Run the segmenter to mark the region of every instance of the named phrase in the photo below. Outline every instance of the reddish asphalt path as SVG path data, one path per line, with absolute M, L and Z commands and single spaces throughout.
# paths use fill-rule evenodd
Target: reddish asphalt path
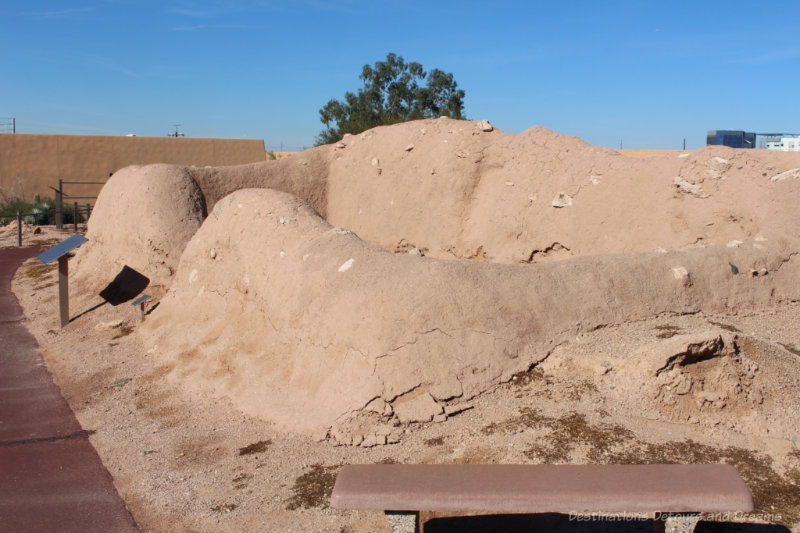
M 97 453 L 55 384 L 40 355 L 36 341 L 25 327 L 22 311 L 10 287 L 11 277 L 23 261 L 42 252 L 39 248 L 0 249 L 0 532 L 139 532 L 138 528 L 123 503 Z

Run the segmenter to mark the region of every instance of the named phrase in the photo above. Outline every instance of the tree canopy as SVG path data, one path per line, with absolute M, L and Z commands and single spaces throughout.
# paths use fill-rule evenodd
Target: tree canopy
M 373 127 L 418 119 L 445 116 L 462 120 L 465 92 L 457 87 L 453 74 L 435 68 L 426 74 L 421 64 L 414 62 L 406 63 L 402 57 L 390 52 L 385 61 L 377 61 L 374 66 L 364 65 L 360 78 L 365 83 L 356 93 L 346 92 L 343 101 L 332 99 L 319 111 L 321 122 L 326 126 L 316 139 L 317 145 L 339 141 L 346 133 L 357 134 Z

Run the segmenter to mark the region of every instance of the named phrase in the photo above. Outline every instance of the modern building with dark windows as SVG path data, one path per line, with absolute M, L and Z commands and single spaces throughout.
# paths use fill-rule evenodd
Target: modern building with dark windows
M 722 145 L 734 148 L 755 148 L 756 137 L 756 133 L 737 130 L 711 130 L 707 132 L 707 145 Z

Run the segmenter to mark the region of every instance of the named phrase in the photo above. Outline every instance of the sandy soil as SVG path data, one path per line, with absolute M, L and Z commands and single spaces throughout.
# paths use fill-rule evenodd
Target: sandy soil
M 338 531 L 359 532 L 388 530 L 381 513 L 336 511 L 327 507 L 328 494 L 340 465 L 366 462 L 582 463 L 587 462 L 731 462 L 742 472 L 755 496 L 758 512 L 740 520 L 784 525 L 800 532 L 800 454 L 797 445 L 800 393 L 800 307 L 797 303 L 736 316 L 695 315 L 664 317 L 580 334 L 559 346 L 543 364 L 470 401 L 469 408 L 444 422 L 406 425 L 399 443 L 375 447 L 341 446 L 276 429 L 269 423 L 242 414 L 228 400 L 178 389 L 164 378 L 166 369 L 147 352 L 140 336 L 138 311 L 128 305 L 73 308 L 74 319 L 64 330 L 57 329 L 55 272 L 30 259 L 18 272 L 12 284 L 54 377 L 103 459 L 132 514 L 144 531 Z M 726 362 L 746 360 L 758 366 L 751 380 L 764 394 L 758 412 L 743 406 L 682 405 L 678 409 L 632 391 L 626 385 L 624 368 L 645 346 L 709 331 L 736 337 L 739 355 Z M 550 517 L 497 518 L 473 523 L 426 514 L 429 530 L 446 531 L 491 527 L 522 530 L 539 525 L 575 532 L 576 524 Z M 726 357 L 706 360 L 693 371 L 719 376 Z M 762 413 L 759 431 L 742 419 Z M 635 531 L 630 523 L 619 531 Z
M 673 155 L 676 156 L 688 153 L 687 151 L 677 150 L 661 150 L 639 149 L 619 149 L 617 152 L 627 157 L 636 158 L 645 158 L 655 156 Z
M 60 230 L 56 229 L 55 226 L 34 226 L 22 223 L 22 246 L 49 246 L 65 239 L 75 233 L 73 225 L 66 225 Z M 16 221 L 13 221 L 5 226 L 0 226 L 0 249 L 13 247 L 17 247 L 18 231 Z M 78 233 L 85 234 L 87 229 L 85 224 L 78 224 Z

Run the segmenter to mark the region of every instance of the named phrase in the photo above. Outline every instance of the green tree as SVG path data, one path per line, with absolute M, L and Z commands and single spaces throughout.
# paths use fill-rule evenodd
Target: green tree
M 385 61 L 377 61 L 374 66 L 364 65 L 360 78 L 365 84 L 356 93 L 346 92 L 343 101 L 332 99 L 319 111 L 321 122 L 326 126 L 316 139 L 317 146 L 338 141 L 347 133 L 356 134 L 374 127 L 418 119 L 445 116 L 462 120 L 465 92 L 457 87 L 453 74 L 435 68 L 426 74 L 421 64 L 414 62 L 406 63 L 402 57 L 390 52 Z

